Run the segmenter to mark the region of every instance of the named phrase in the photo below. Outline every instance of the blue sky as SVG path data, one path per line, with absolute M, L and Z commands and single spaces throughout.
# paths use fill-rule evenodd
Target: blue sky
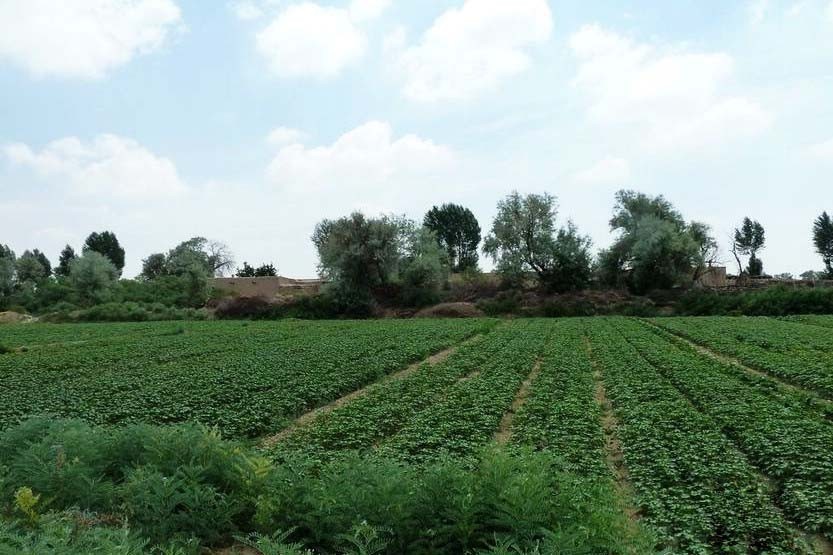
M 451 201 L 470 206 L 487 230 L 497 201 L 511 190 L 552 193 L 559 198 L 561 221 L 572 218 L 600 249 L 612 241 L 607 226 L 616 189 L 629 188 L 666 196 L 689 218 L 708 222 L 726 252 L 730 231 L 746 214 L 763 222 L 769 243 L 762 255 L 767 271 L 797 273 L 822 266 L 809 237 L 812 220 L 824 210 L 833 211 L 833 0 L 570 2 L 538 0 L 323 1 L 261 0 L 214 2 L 191 0 L 0 0 L 0 241 L 19 251 L 38 247 L 55 259 L 65 243 L 78 247 L 91 230 L 113 229 L 127 249 L 127 276 L 139 272 L 142 258 L 197 234 L 228 243 L 240 264 L 273 261 L 285 276 L 314 276 L 316 259 L 309 237 L 317 220 L 354 211 L 404 213 L 418 220 L 431 205 Z

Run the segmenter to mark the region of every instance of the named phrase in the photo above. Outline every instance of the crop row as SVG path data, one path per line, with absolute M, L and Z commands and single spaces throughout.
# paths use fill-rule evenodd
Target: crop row
M 484 368 L 504 350 L 514 335 L 509 326 L 500 326 L 485 336 L 462 345 L 445 360 L 434 365 L 425 363 L 415 372 L 403 378 L 372 385 L 364 395 L 318 417 L 311 423 L 297 430 L 269 450 L 272 456 L 279 459 L 286 454 L 300 452 L 324 457 L 340 451 L 368 450 L 403 427 L 415 415 L 437 401 L 455 382 Z
M 608 536 L 624 551 L 630 553 L 651 553 L 655 540 L 647 531 L 629 516 L 627 507 L 633 502 L 627 489 L 616 485 L 611 467 L 606 463 L 605 440 L 602 424 L 602 407 L 596 397 L 596 382 L 585 334 L 586 322 L 576 319 L 566 319 L 553 322 L 553 334 L 543 350 L 539 375 L 533 383 L 530 395 L 514 417 L 511 440 L 513 447 L 523 450 L 530 447 L 549 456 L 552 463 L 552 472 L 566 480 L 575 480 L 588 495 L 586 506 L 574 499 L 573 504 L 577 512 L 585 511 L 582 529 L 586 530 L 587 538 L 579 540 L 585 544 L 595 536 Z M 590 521 L 596 525 L 587 526 Z
M 826 328 L 765 318 L 690 318 L 686 319 L 670 318 L 666 319 L 656 319 L 652 322 L 670 331 L 720 353 L 734 357 L 747 366 L 764 371 L 787 381 L 814 391 L 828 399 L 833 399 L 833 335 Z
M 542 354 L 540 374 L 533 384 L 531 394 L 514 418 L 512 442 L 520 446 L 532 446 L 537 450 L 549 451 L 559 458 L 567 470 L 583 475 L 610 475 L 610 470 L 605 463 L 604 438 L 601 422 L 601 407 L 594 397 L 595 387 L 592 364 L 587 352 L 582 322 L 578 320 L 562 320 L 555 323 L 553 337 L 547 344 Z
M 712 420 L 699 411 L 607 321 L 593 320 L 589 325 L 593 354 L 602 368 L 607 391 L 620 425 L 616 430 L 623 445 L 624 457 L 644 518 L 675 553 L 808 553 L 773 504 L 754 470 Z
M 833 460 L 830 449 L 833 444 L 833 426 L 816 408 L 804 404 L 798 395 L 782 389 L 759 388 L 741 375 L 742 370 L 702 356 L 689 347 L 676 346 L 639 323 L 631 321 L 617 323 L 632 345 L 703 412 L 715 421 L 759 470 L 777 481 L 777 501 L 790 519 L 806 530 L 821 533 L 833 539 Z
M 135 421 L 167 423 L 195 420 L 218 427 L 229 437 L 254 436 L 274 431 L 298 414 L 364 386 L 389 373 L 491 327 L 495 323 L 483 320 L 449 321 L 341 322 L 187 323 L 172 333 L 170 324 L 158 324 L 167 334 L 140 334 L 129 340 L 119 337 L 56 348 L 39 348 L 0 356 L 0 371 L 4 386 L 0 392 L 0 430 L 30 415 L 43 414 L 81 418 L 96 423 L 121 423 Z
M 833 316 L 827 315 L 796 315 L 792 316 L 786 316 L 779 318 L 782 321 L 798 323 L 815 326 L 826 328 L 833 328 Z
M 515 321 L 511 326 L 512 339 L 481 367 L 478 373 L 447 388 L 442 397 L 409 420 L 401 430 L 383 442 L 379 449 L 381 453 L 412 462 L 420 462 L 449 456 L 464 459 L 476 456 L 479 449 L 490 441 L 498 429 L 503 416 L 511 405 L 524 379 L 531 373 L 542 350 L 552 332 L 552 328 L 546 321 Z

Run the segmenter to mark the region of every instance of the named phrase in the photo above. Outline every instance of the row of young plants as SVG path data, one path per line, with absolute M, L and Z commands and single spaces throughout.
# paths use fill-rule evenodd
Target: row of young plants
M 611 320 L 592 320 L 587 323 L 594 357 L 602 369 L 605 386 L 619 424 L 617 434 L 623 445 L 624 461 L 635 490 L 643 517 L 673 553 L 751 553 L 792 554 L 813 552 L 792 530 L 771 501 L 754 469 L 713 421 L 699 411 L 619 333 Z
M 380 453 L 410 462 L 422 462 L 447 457 L 463 460 L 473 457 L 481 447 L 491 441 L 498 430 L 504 415 L 510 407 L 523 382 L 533 371 L 544 347 L 552 334 L 552 326 L 545 321 L 514 321 L 511 328 L 512 338 L 506 345 L 479 368 L 477 373 L 448 387 L 442 397 L 414 416 L 394 435 L 384 440 L 379 447 Z
M 586 336 L 584 332 L 585 322 L 578 320 L 562 320 L 555 323 L 552 337 L 543 350 L 539 375 L 532 385 L 531 393 L 514 418 L 512 429 L 512 443 L 521 446 L 531 446 L 538 450 L 548 451 L 560 458 L 564 468 L 583 475 L 594 476 L 611 476 L 610 469 L 605 462 L 604 436 L 601 424 L 602 408 L 594 397 L 595 391 L 594 370 L 587 351 Z
M 833 400 L 833 337 L 827 328 L 766 318 L 678 318 L 656 319 L 651 322 L 661 327 L 722 354 L 734 357 L 746 365 L 800 386 L 813 390 L 825 398 Z
M 150 324 L 88 324 L 66 325 L 38 323 L 38 325 L 2 325 L 2 341 L 4 345 L 13 348 L 31 348 L 62 345 L 90 341 L 110 341 L 121 337 L 126 338 L 139 336 L 160 334 L 178 327 L 178 323 L 170 322 L 167 327 L 158 323 Z
M 196 421 L 219 427 L 227 437 L 252 437 L 275 431 L 297 415 L 375 381 L 385 375 L 490 328 L 496 322 L 484 320 L 417 320 L 386 322 L 227 322 L 187 323 L 173 329 L 170 323 L 139 324 L 140 334 L 107 336 L 82 342 L 44 343 L 0 356 L 0 369 L 4 386 L 0 391 L 0 430 L 31 415 L 46 414 L 81 418 L 95 423 L 118 424 L 129 422 L 170 423 Z M 156 325 L 163 333 L 148 333 Z
M 616 324 L 628 340 L 657 370 L 723 430 L 762 473 L 776 481 L 775 500 L 789 518 L 804 530 L 822 534 L 833 540 L 833 458 L 830 450 L 833 445 L 833 422 L 815 405 L 808 405 L 801 395 L 782 388 L 774 388 L 763 378 L 751 380 L 742 375 L 743 370 L 700 355 L 691 346 L 674 344 L 637 321 L 620 322 Z
M 511 444 L 519 449 L 533 448 L 552 457 L 554 473 L 566 471 L 577 477 L 594 500 L 592 514 L 585 514 L 585 520 L 597 523 L 588 529 L 588 534 L 601 535 L 620 545 L 631 553 L 650 553 L 657 543 L 653 535 L 629 515 L 629 507 L 633 502 L 626 487 L 616 485 L 605 447 L 605 434 L 602 426 L 603 408 L 596 394 L 597 386 L 585 331 L 586 322 L 574 318 L 553 323 L 553 335 L 543 350 L 539 374 L 533 383 L 530 395 L 515 415 L 512 426 Z
M 794 316 L 789 316 L 781 317 L 780 319 L 787 322 L 791 322 L 827 328 L 833 328 L 833 316 L 827 315 L 798 315 Z
M 511 341 L 515 332 L 513 326 L 501 325 L 481 337 L 476 337 L 462 344 L 444 360 L 434 364 L 424 363 L 414 372 L 402 378 L 380 382 L 370 387 L 364 395 L 317 417 L 314 421 L 293 431 L 280 441 L 268 447 L 267 451 L 274 460 L 282 460 L 299 452 L 322 459 L 340 452 L 369 450 L 398 431 L 417 414 L 441 399 L 454 383 L 480 370 L 501 353 Z

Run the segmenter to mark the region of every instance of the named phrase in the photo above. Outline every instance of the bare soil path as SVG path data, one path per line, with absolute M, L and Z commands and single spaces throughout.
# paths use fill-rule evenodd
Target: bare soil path
M 539 375 L 541 370 L 541 361 L 539 358 L 535 363 L 530 373 L 520 387 L 509 409 L 502 418 L 498 429 L 495 434 L 494 439 L 498 444 L 503 445 L 507 444 L 511 438 L 512 432 L 512 425 L 515 416 L 529 396 L 532 385 Z
M 621 442 L 618 436 L 619 423 L 614 413 L 612 404 L 607 395 L 602 368 L 598 364 L 593 356 L 591 344 L 589 338 L 585 337 L 585 349 L 593 367 L 594 393 L 595 400 L 601 408 L 601 423 L 604 435 L 605 453 L 605 459 L 614 477 L 617 492 L 629 521 L 636 523 L 640 518 L 640 512 L 638 507 L 634 505 L 635 493 L 631 482 L 629 473 L 624 461 L 624 454 Z M 634 524 L 633 534 L 638 534 Z

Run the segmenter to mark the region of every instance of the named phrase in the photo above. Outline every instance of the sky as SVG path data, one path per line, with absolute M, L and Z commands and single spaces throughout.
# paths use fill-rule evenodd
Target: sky
M 570 219 L 602 249 L 614 240 L 608 227 L 617 189 L 665 195 L 688 219 L 710 223 L 731 268 L 730 236 L 746 215 L 762 222 L 768 244 L 760 256 L 768 273 L 801 272 L 823 266 L 812 245 L 812 221 L 824 210 L 833 211 L 833 0 L 680 0 L 674 1 L 442 0 L 0 0 L 0 241 L 17 252 L 38 247 L 55 262 L 65 243 L 78 249 L 91 231 L 113 230 L 127 251 L 126 276 L 139 274 L 142 259 L 196 235 L 222 241 L 230 247 L 238 264 L 274 262 L 282 276 L 313 277 L 317 260 L 310 238 L 317 221 L 354 212 L 404 214 L 418 221 L 431 206 L 453 201 L 471 208 L 487 233 L 499 200 L 512 191 L 556 195 L 561 224 Z

